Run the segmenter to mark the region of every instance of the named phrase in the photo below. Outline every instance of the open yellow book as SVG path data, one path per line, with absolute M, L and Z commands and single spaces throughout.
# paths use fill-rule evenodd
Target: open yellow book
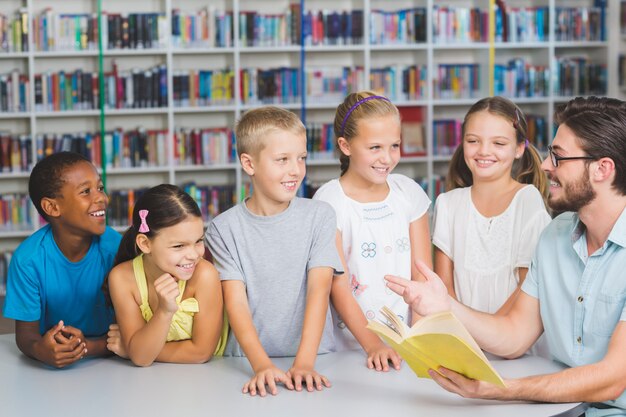
M 490 363 L 476 342 L 461 322 L 450 312 L 443 312 L 424 317 L 409 328 L 392 310 L 385 306 L 381 310 L 382 315 L 387 319 L 387 323 L 370 320 L 367 327 L 380 336 L 402 357 L 418 377 L 431 378 L 427 372 L 430 368 L 436 371 L 441 366 L 452 370 L 472 379 L 486 381 L 504 387 L 504 382 Z

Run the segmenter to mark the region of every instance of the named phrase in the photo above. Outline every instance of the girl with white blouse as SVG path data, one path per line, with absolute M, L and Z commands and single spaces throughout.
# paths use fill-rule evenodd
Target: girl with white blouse
M 344 266 L 344 274 L 334 279 L 331 292 L 334 332 L 338 350 L 362 347 L 367 355 L 367 366 L 371 369 L 387 371 L 391 362 L 396 369 L 400 364 L 400 356 L 365 327 L 368 319 L 381 318 L 379 310 L 386 305 L 409 324 L 413 318 L 402 298 L 387 288 L 383 279 L 387 273 L 418 279 L 419 274 L 414 266 L 416 260 L 421 260 L 432 266 L 428 211 L 430 200 L 420 186 L 412 179 L 400 174 L 391 173 L 400 160 L 401 127 L 399 110 L 386 97 L 364 91 L 348 95 L 338 107 L 335 116 L 334 131 L 340 152 L 341 176 L 323 185 L 313 198 L 328 202 L 335 210 L 337 217 L 337 247 Z
M 544 201 L 548 191 L 547 177 L 540 167 L 541 159 L 537 151 L 527 140 L 527 124 L 524 114 L 514 103 L 504 97 L 487 97 L 475 103 L 466 114 L 462 128 L 462 141 L 451 160 L 447 182 L 448 192 L 441 194 L 436 200 L 433 224 L 433 243 L 435 247 L 434 271 L 442 278 L 451 296 L 474 309 L 491 313 L 505 312 L 510 308 L 524 281 L 539 235 L 550 220 Z

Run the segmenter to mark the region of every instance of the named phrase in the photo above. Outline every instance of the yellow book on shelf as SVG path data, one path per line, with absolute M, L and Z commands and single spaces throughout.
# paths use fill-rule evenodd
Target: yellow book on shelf
M 401 356 L 418 377 L 429 378 L 428 369 L 436 370 L 440 367 L 445 367 L 472 379 L 485 381 L 504 387 L 504 382 L 490 363 L 471 335 L 459 320 L 450 312 L 443 312 L 424 317 L 409 328 L 392 310 L 385 306 L 381 310 L 382 315 L 387 319 L 386 323 L 373 320 L 369 321 L 367 327 L 380 336 Z

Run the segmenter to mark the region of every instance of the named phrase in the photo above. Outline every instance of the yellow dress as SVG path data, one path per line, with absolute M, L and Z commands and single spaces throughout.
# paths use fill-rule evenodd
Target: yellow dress
M 199 311 L 198 301 L 195 298 L 191 297 L 181 301 L 186 285 L 186 281 L 180 279 L 178 282 L 179 291 L 179 295 L 176 299 L 178 309 L 173 316 L 167 336 L 166 342 L 187 340 L 192 338 L 193 320 L 193 315 Z M 147 280 L 143 266 L 143 254 L 133 259 L 133 268 L 134 274 L 140 293 L 142 302 L 140 306 L 141 313 L 143 318 L 147 322 L 153 317 L 153 313 L 149 305 L 148 298 Z M 225 315 L 220 339 L 215 349 L 214 356 L 222 356 L 226 345 L 228 330 L 228 324 Z

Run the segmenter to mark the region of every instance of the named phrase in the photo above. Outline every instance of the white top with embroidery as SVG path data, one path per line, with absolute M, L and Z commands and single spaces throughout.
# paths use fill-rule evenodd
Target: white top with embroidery
M 383 318 L 378 311 L 385 305 L 408 322 L 408 308 L 402 299 L 386 287 L 383 277 L 388 274 L 411 278 L 411 248 L 409 236 L 409 224 L 423 216 L 427 211 L 431 201 L 423 190 L 414 180 L 399 174 L 392 174 L 388 176 L 389 193 L 383 201 L 370 203 L 360 203 L 348 197 L 343 191 L 338 179 L 331 180 L 318 190 L 313 198 L 328 202 L 335 210 L 337 217 L 337 228 L 342 235 L 343 251 L 349 273 L 353 295 L 368 319 Z M 333 320 L 337 345 L 339 349 L 358 348 L 358 344 L 333 309 Z
M 551 219 L 546 210 L 542 197 L 536 187 L 528 184 L 518 191 L 505 211 L 497 216 L 487 218 L 480 214 L 471 200 L 471 187 L 459 188 L 440 195 L 436 201 L 433 222 L 433 244 L 454 262 L 454 283 L 456 294 L 460 302 L 477 310 L 492 313 L 498 310 L 516 288 L 519 280 L 518 268 L 528 268 L 539 236 Z

